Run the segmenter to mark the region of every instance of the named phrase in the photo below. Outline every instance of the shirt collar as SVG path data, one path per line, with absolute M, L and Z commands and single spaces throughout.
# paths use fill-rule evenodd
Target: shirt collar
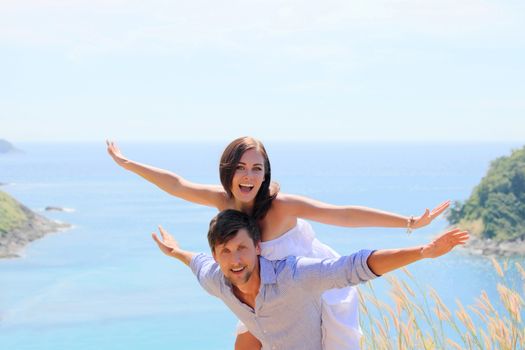
M 273 265 L 271 261 L 261 256 L 259 256 L 260 268 L 260 272 L 261 284 L 275 284 L 277 280 L 275 270 Z

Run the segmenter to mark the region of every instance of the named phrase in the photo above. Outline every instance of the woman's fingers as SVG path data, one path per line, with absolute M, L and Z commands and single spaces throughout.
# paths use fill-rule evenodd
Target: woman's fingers
M 164 242 L 161 241 L 156 234 L 157 233 L 152 233 L 152 237 L 159 247 L 162 248 L 165 246 Z
M 431 215 L 432 217 L 436 217 L 438 216 L 450 206 L 450 200 L 447 200 L 439 205 L 434 209 L 432 210 Z
M 158 227 L 158 228 L 163 240 L 166 240 L 169 236 L 169 235 L 160 224 Z

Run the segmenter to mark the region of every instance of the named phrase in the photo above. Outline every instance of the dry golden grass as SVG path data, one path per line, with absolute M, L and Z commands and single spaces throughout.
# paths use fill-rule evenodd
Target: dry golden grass
M 436 291 L 432 288 L 424 289 L 420 288 L 412 275 L 404 268 L 406 278 L 387 277 L 390 288 L 389 295 L 391 299 L 382 301 L 378 299 L 371 283 L 367 283 L 359 292 L 361 320 L 361 326 L 363 330 L 362 349 L 386 350 L 395 349 L 485 349 L 511 350 L 525 349 L 525 324 L 523 320 L 525 287 L 524 283 L 519 287 L 510 286 L 505 277 L 509 267 L 507 261 L 502 265 L 492 258 L 492 264 L 501 281 L 496 286 L 500 299 L 493 302 L 503 305 L 500 313 L 483 290 L 473 305 L 465 307 L 457 300 L 453 310 L 444 303 Z M 525 270 L 520 263 L 515 263 L 516 268 L 525 283 Z M 415 289 L 410 285 L 415 285 Z

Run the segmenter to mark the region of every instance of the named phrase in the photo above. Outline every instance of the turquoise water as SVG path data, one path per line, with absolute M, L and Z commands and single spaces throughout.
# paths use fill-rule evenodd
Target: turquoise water
M 117 167 L 106 154 L 104 142 L 96 144 L 20 144 L 25 154 L 0 157 L 0 182 L 9 184 L 2 188 L 33 209 L 51 218 L 74 224 L 73 229 L 50 235 L 26 247 L 21 258 L 0 261 L 0 349 L 140 349 L 161 348 L 184 349 L 232 349 L 236 320 L 220 302 L 202 291 L 188 268 L 158 252 L 149 235 L 161 223 L 189 250 L 208 251 L 205 236 L 209 220 L 216 210 L 187 203 L 170 196 L 140 178 Z M 332 203 L 363 205 L 406 214 L 418 214 L 446 199 L 465 199 L 485 173 L 491 160 L 521 145 L 509 144 L 378 144 L 366 143 L 344 144 L 292 144 L 277 143 L 266 145 L 272 161 L 273 178 L 280 183 L 283 192 L 301 194 Z M 472 304 L 483 288 L 495 301 L 497 297 L 495 286 L 498 279 L 488 259 L 469 255 L 459 249 L 444 258 L 416 263 L 409 268 L 422 285 L 432 285 L 450 306 L 457 297 L 465 304 Z M 172 170 L 195 182 L 219 183 L 217 167 L 223 144 L 124 144 L 120 147 L 130 158 Z M 447 225 L 442 218 L 407 237 L 403 229 L 352 229 L 332 227 L 313 223 L 319 238 L 344 254 L 362 248 L 391 248 L 415 245 L 427 241 Z M 74 212 L 43 212 L 42 208 L 49 205 L 75 208 Z M 373 282 L 380 296 L 387 296 L 386 283 L 380 279 Z M 518 283 L 517 274 L 511 272 L 509 277 Z

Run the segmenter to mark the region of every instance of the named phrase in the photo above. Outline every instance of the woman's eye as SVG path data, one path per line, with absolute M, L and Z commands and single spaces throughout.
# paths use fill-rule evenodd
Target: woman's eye
M 236 168 L 236 170 L 244 170 L 244 166 L 238 165 Z

